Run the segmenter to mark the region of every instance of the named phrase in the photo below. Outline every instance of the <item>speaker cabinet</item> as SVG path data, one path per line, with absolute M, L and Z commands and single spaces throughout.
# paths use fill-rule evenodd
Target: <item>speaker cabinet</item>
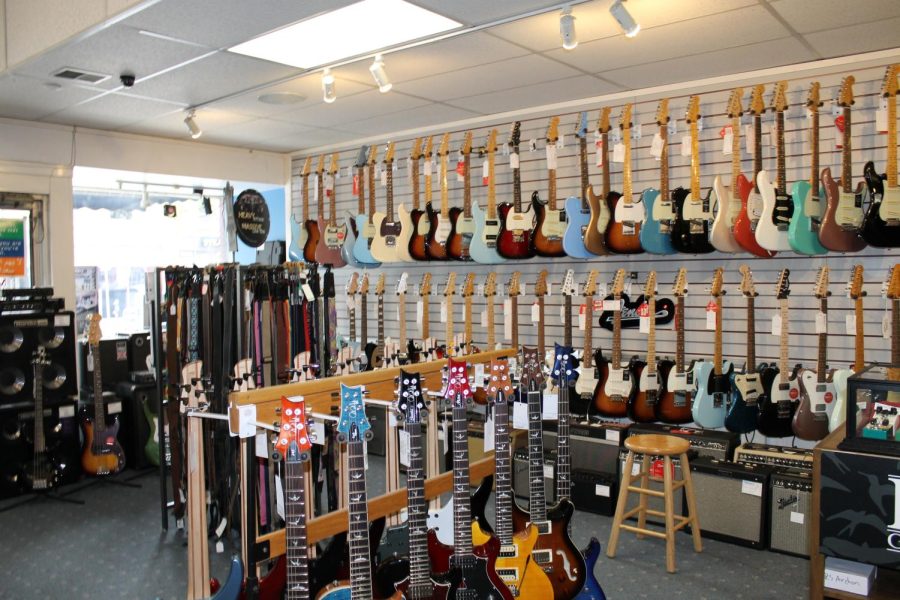
M 662 479 L 664 458 L 653 456 L 651 460 L 651 474 L 655 473 L 659 475 L 658 478 L 651 478 L 650 485 L 651 489 L 663 492 L 663 483 Z M 660 497 L 648 496 L 647 506 L 652 510 L 664 512 L 665 508 L 664 499 Z M 682 514 L 683 493 L 679 490 L 674 493 L 674 514 Z M 619 486 L 625 473 L 625 464 L 628 451 L 623 448 L 620 453 Z M 682 471 L 679 459 L 673 457 L 674 477 L 677 480 L 682 478 Z M 664 525 L 664 518 L 648 514 L 646 518 L 647 522 Z M 641 462 L 637 455 L 632 470 L 632 475 L 637 475 L 641 468 Z M 630 497 L 636 506 L 637 498 L 633 493 Z M 636 521 L 636 516 L 631 518 Z M 701 519 L 701 529 L 703 524 Z
M 60 313 L 32 314 L 0 314 L 0 406 L 13 406 L 25 409 L 33 404 L 33 369 L 31 363 L 33 355 L 39 346 L 43 346 L 50 362 L 43 370 L 43 398 L 48 404 L 71 398 L 77 394 L 75 362 L 75 339 L 73 315 L 69 310 Z
M 516 449 L 513 459 L 513 489 L 516 496 L 528 500 L 530 496 L 530 484 L 528 450 L 524 448 Z M 555 473 L 556 453 L 544 451 L 543 474 L 545 499 L 548 505 L 555 503 Z
M 155 384 L 137 384 L 129 382 L 120 382 L 116 388 L 116 400 L 120 402 L 121 408 L 119 438 L 126 456 L 126 466 L 135 469 L 142 469 L 155 465 L 158 461 L 158 456 L 152 462 L 146 451 L 146 447 L 151 431 L 151 423 L 150 418 L 156 417 L 157 401 L 157 389 Z M 114 401 L 110 398 L 106 406 L 116 408 Z M 145 404 L 151 413 L 151 417 L 147 416 Z
M 740 442 L 740 437 L 737 433 L 708 429 L 703 429 L 674 425 L 655 423 L 636 423 L 630 428 L 629 435 L 651 434 L 670 435 L 683 438 L 689 441 L 692 450 L 700 457 L 708 457 L 724 461 L 729 461 L 733 459 L 735 450 Z
M 572 469 L 572 500 L 577 509 L 607 516 L 614 516 L 618 495 L 619 485 L 618 474 Z
M 114 391 L 119 382 L 128 381 L 130 369 L 128 351 L 129 353 L 129 338 L 121 338 L 100 339 L 99 348 L 102 382 L 103 390 Z M 88 362 L 89 345 L 82 339 L 79 344 L 79 354 L 82 388 L 93 393 L 93 361 L 97 360 L 96 355 Z
M 570 428 L 570 451 L 573 470 L 579 470 L 619 474 L 619 469 L 618 455 L 625 438 L 628 434 L 628 425 L 591 424 L 583 423 L 571 423 Z M 545 426 L 543 440 L 545 451 L 556 450 L 557 444 L 556 422 L 547 422 Z
M 809 531 L 811 515 L 812 478 L 809 471 L 794 469 L 782 469 L 772 475 L 770 486 L 770 521 L 769 530 L 771 550 L 805 557 L 809 557 Z
M 128 339 L 128 343 L 127 347 L 129 368 L 130 371 L 145 371 L 152 370 L 148 363 L 148 358 L 150 357 L 151 349 L 149 334 L 148 332 L 133 333 Z

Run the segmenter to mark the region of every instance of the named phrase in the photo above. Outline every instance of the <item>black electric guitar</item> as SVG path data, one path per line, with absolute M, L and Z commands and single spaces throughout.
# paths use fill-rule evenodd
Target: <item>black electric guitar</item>
M 799 365 L 792 370 L 789 369 L 788 348 L 789 333 L 788 320 L 789 316 L 788 297 L 790 293 L 789 269 L 782 269 L 775 288 L 776 296 L 779 301 L 780 327 L 780 357 L 778 365 L 768 364 L 761 371 L 762 385 L 768 401 L 760 403 L 757 429 L 768 437 L 787 437 L 793 435 L 792 421 L 800 396 L 798 377 Z
M 24 488 L 33 491 L 40 491 L 52 489 L 59 484 L 62 473 L 62 466 L 56 450 L 59 444 L 57 433 L 60 425 L 56 424 L 50 428 L 49 444 L 44 420 L 43 405 L 44 370 L 50 364 L 43 346 L 39 346 L 32 359 L 33 374 L 34 414 L 32 442 L 33 442 L 33 453 L 30 461 L 24 461 Z
M 897 109 L 898 77 L 900 65 L 896 64 L 887 67 L 882 92 L 887 104 L 887 146 L 886 177 L 882 177 L 876 170 L 873 161 L 866 162 L 864 173 L 870 202 L 863 224 L 862 234 L 869 245 L 880 247 L 900 247 L 900 188 L 898 184 L 897 137 Z

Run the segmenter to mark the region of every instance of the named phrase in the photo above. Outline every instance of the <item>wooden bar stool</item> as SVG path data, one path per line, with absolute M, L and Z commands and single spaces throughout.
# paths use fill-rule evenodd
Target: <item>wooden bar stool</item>
M 648 535 L 666 540 L 666 570 L 671 573 L 676 572 L 674 536 L 676 531 L 690 524 L 695 552 L 702 552 L 702 546 L 699 521 L 697 517 L 694 493 L 687 454 L 690 446 L 687 440 L 673 436 L 651 434 L 630 436 L 624 441 L 628 452 L 610 537 L 607 547 L 607 557 L 614 558 L 621 529 L 636 533 L 638 538 Z M 651 456 L 664 457 L 663 482 L 663 491 L 650 488 L 650 480 L 659 481 L 658 477 L 651 476 Z M 674 493 L 683 487 L 685 489 L 687 517 L 674 514 Z M 647 514 L 664 518 L 665 522 L 664 531 L 648 529 L 646 523 Z M 665 511 L 657 511 L 647 507 L 648 496 L 663 498 Z M 679 457 L 682 474 L 682 480 L 674 480 L 674 470 L 672 457 Z M 626 510 L 630 491 L 640 496 L 638 506 Z M 633 464 L 640 454 L 641 468 L 638 474 L 632 475 Z M 624 521 L 637 514 L 637 526 L 629 525 Z

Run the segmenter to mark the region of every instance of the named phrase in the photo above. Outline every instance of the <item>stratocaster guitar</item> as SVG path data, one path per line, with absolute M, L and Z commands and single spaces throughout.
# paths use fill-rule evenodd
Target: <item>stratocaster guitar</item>
M 864 175 L 868 186 L 869 204 L 861 233 L 868 244 L 877 247 L 900 247 L 900 189 L 898 185 L 897 138 L 897 110 L 898 76 L 900 65 L 895 64 L 887 67 L 882 88 L 882 95 L 886 101 L 887 128 L 886 188 L 882 177 L 876 170 L 873 161 L 867 162 L 864 168 Z
M 821 186 L 819 179 L 819 107 L 823 104 L 820 100 L 820 86 L 818 82 L 812 82 L 806 104 L 810 127 L 810 140 L 811 152 L 810 177 L 808 181 L 797 181 L 792 185 L 791 195 L 794 206 L 791 220 L 788 231 L 788 240 L 792 249 L 799 254 L 810 255 L 824 254 L 828 250 L 819 243 L 818 232 L 823 211 L 824 190 Z
M 312 157 L 307 157 L 302 168 L 299 173 L 300 177 L 292 182 L 292 206 L 290 222 L 291 240 L 288 250 L 289 259 L 295 261 L 304 261 L 304 249 L 308 234 L 305 224 L 308 219 L 308 192 L 306 188 L 311 167 Z M 301 221 L 297 221 L 296 215 L 298 208 L 302 211 Z M 302 188 L 303 202 L 299 201 Z
M 308 262 L 316 262 L 316 250 L 319 245 L 320 231 L 317 219 L 307 218 L 308 214 L 309 196 L 309 180 L 308 175 L 304 175 L 303 199 L 304 205 L 304 228 L 306 232 L 306 240 L 303 251 L 304 259 Z M 322 194 L 322 174 L 324 170 L 325 155 L 320 155 L 318 161 L 318 165 L 316 169 L 317 193 L 317 201 L 318 217 L 324 218 L 324 197 Z
M 814 293 L 820 304 L 817 320 L 824 321 L 817 326 L 818 346 L 817 370 L 801 369 L 799 373 L 800 399 L 792 421 L 792 428 L 795 435 L 801 439 L 819 441 L 829 434 L 829 420 L 836 398 L 836 392 L 832 381 L 833 371 L 827 370 L 827 307 L 829 266 L 822 266 L 819 271 Z
M 635 392 L 635 382 L 629 361 L 623 361 L 621 346 L 622 309 L 622 298 L 625 275 L 625 269 L 617 269 L 613 280 L 611 293 L 612 297 L 610 309 L 613 313 L 613 337 L 611 357 L 608 361 L 604 359 L 598 362 L 598 369 L 600 373 L 599 382 L 594 395 L 594 407 L 601 416 L 613 418 L 626 417 L 628 404 L 633 401 Z
M 591 212 L 587 194 L 586 147 L 587 125 L 587 112 L 582 112 L 576 125 L 576 137 L 579 141 L 579 155 L 581 167 L 581 185 L 578 196 L 571 196 L 566 199 L 564 205 L 568 221 L 563 238 L 563 248 L 568 256 L 574 258 L 593 258 L 596 254 L 587 249 L 585 238 L 591 218 Z
M 475 231 L 475 223 L 472 215 L 471 186 L 471 168 L 472 132 L 468 131 L 465 136 L 463 144 L 460 150 L 462 158 L 464 196 L 462 209 L 455 207 L 450 210 L 449 215 L 451 226 L 451 230 L 446 244 L 448 257 L 457 260 L 467 261 L 473 259 L 470 255 L 470 247 Z
M 791 424 L 800 394 L 797 374 L 799 364 L 792 372 L 789 368 L 788 347 L 789 333 L 788 320 L 789 316 L 788 301 L 790 291 L 789 270 L 784 268 L 780 273 L 775 291 L 780 307 L 780 359 L 777 367 L 773 364 L 761 369 L 761 378 L 767 401 L 760 403 L 757 429 L 764 435 L 771 437 L 786 437 L 793 435 Z
M 413 228 L 410 214 L 401 203 L 397 208 L 397 216 L 395 220 L 394 209 L 393 178 L 394 148 L 394 142 L 389 142 L 383 162 L 386 173 L 386 213 L 376 212 L 373 218 L 375 233 L 370 250 L 375 259 L 384 263 L 407 262 L 413 260 L 408 251 Z
M 366 173 L 369 193 L 368 214 L 362 212 L 355 217 L 357 236 L 352 252 L 356 260 L 368 266 L 379 266 L 380 262 L 373 257 L 370 249 L 376 233 L 374 221 L 376 189 L 375 184 L 375 167 L 378 149 L 376 144 L 369 148 Z M 362 183 L 363 175 L 362 169 L 358 169 L 358 183 L 361 195 L 364 195 L 364 187 Z
M 743 277 L 739 288 L 746 301 L 747 314 L 746 321 L 746 361 L 742 371 L 733 375 L 731 384 L 732 394 L 726 414 L 724 425 L 730 431 L 737 433 L 749 433 L 756 430 L 760 403 L 766 401 L 756 360 L 755 349 L 755 299 L 757 295 L 750 268 L 746 265 L 740 265 L 740 271 Z
M 788 192 L 785 171 L 784 124 L 784 112 L 788 106 L 786 95 L 787 81 L 782 81 L 776 84 L 772 105 L 776 115 L 776 158 L 777 164 L 776 181 L 772 183 L 770 174 L 766 169 L 757 174 L 757 185 L 763 200 L 762 212 L 755 233 L 759 246 L 771 251 L 786 251 L 792 249 L 789 240 L 789 227 L 793 212 L 793 200 Z
M 645 207 L 640 201 L 634 202 L 632 183 L 631 156 L 631 129 L 632 103 L 624 105 L 620 118 L 620 125 L 624 150 L 622 195 L 609 203 L 613 218 L 608 227 L 606 234 L 606 247 L 614 253 L 627 254 L 641 253 L 644 251 L 640 243 L 640 234 L 642 225 L 646 218 Z
M 552 117 L 546 135 L 546 149 L 548 176 L 548 203 L 541 201 L 536 190 L 532 196 L 532 209 L 536 217 L 536 224 L 532 239 L 532 246 L 537 255 L 545 257 L 556 257 L 565 256 L 562 239 L 566 229 L 566 216 L 565 209 L 557 209 L 556 186 L 556 171 L 557 167 L 556 148 L 558 133 L 559 117 Z
M 672 254 L 676 252 L 671 242 L 671 228 L 674 217 L 672 202 L 669 193 L 668 136 L 668 99 L 662 99 L 659 103 L 656 114 L 660 144 L 659 156 L 660 186 L 658 190 L 654 188 L 648 188 L 643 191 L 641 201 L 644 205 L 646 213 L 646 220 L 641 228 L 640 237 L 641 245 L 646 252 L 657 254 Z
M 636 392 L 628 406 L 628 417 L 637 422 L 652 422 L 657 420 L 657 406 L 661 397 L 665 395 L 666 376 L 672 366 L 672 362 L 667 360 L 657 361 L 655 344 L 656 334 L 656 272 L 652 270 L 648 273 L 643 295 L 646 304 L 647 324 L 647 349 L 646 362 L 637 360 L 632 362 L 632 376 L 638 382 Z
M 321 265 L 329 265 L 333 268 L 339 268 L 346 265 L 342 255 L 343 244 L 347 233 L 347 227 L 345 223 L 337 224 L 336 193 L 336 177 L 338 169 L 338 153 L 332 155 L 331 165 L 329 170 L 331 185 L 329 192 L 329 214 L 327 219 L 324 212 L 319 212 L 318 226 L 320 235 L 318 244 L 315 252 L 316 262 Z M 319 188 L 318 193 L 320 207 L 324 208 L 323 196 L 325 186 L 321 172 L 318 181 Z
M 365 268 L 367 264 L 357 260 L 353 254 L 353 250 L 358 234 L 356 221 L 354 212 L 346 211 L 344 220 L 347 228 L 347 232 L 341 250 L 342 257 L 347 264 L 356 268 Z M 358 200 L 357 214 L 363 214 L 365 210 L 365 168 L 369 149 L 369 145 L 362 145 L 358 153 L 355 164 L 356 172 L 354 179 L 354 191 Z
M 513 202 L 502 203 L 499 207 L 501 227 L 498 239 L 497 250 L 500 255 L 509 259 L 521 259 L 533 257 L 534 253 L 531 244 L 531 239 L 535 225 L 535 217 L 530 204 L 524 211 L 522 206 L 521 191 L 521 181 L 519 161 L 520 122 L 516 121 L 513 125 L 508 145 L 510 150 L 510 167 L 513 173 Z
M 581 152 L 581 139 L 579 148 L 582 171 L 582 184 L 591 214 L 587 229 L 584 234 L 584 243 L 589 252 L 599 255 L 608 254 L 605 238 L 611 217 L 610 205 L 619 195 L 610 191 L 610 175 L 608 149 L 608 133 L 610 129 L 610 107 L 601 108 L 596 131 L 600 138 L 599 142 L 600 146 L 599 152 L 602 169 L 602 196 L 595 195 L 593 186 L 588 184 L 587 172 L 586 139 L 583 156 Z
M 438 152 L 440 159 L 440 184 L 441 204 L 439 212 L 435 210 L 432 203 L 426 201 L 426 210 L 429 223 L 426 250 L 430 260 L 445 260 L 450 258 L 447 251 L 447 243 L 452 230 L 448 194 L 448 180 L 449 143 L 450 133 L 444 133 Z M 431 189 L 426 176 L 426 194 Z
M 482 153 L 487 156 L 488 174 L 488 192 L 486 212 L 481 209 L 479 204 L 475 203 L 472 208 L 475 230 L 470 247 L 470 255 L 476 262 L 484 264 L 497 264 L 507 261 L 498 251 L 497 246 L 501 226 L 497 209 L 495 187 L 495 161 L 497 130 L 492 128 Z
M 707 311 L 714 311 L 715 324 L 714 361 L 698 361 L 694 370 L 697 388 L 692 405 L 692 415 L 694 422 L 704 428 L 720 428 L 724 426 L 727 409 L 727 403 L 731 390 L 731 383 L 734 367 L 730 361 L 723 361 L 722 352 L 722 313 L 723 307 L 722 298 L 725 293 L 723 286 L 723 267 L 718 267 L 714 273 L 710 294 L 714 299 L 707 307 Z
M 346 288 L 346 299 L 348 324 L 348 337 L 342 340 L 334 365 L 334 374 L 339 375 L 345 375 L 355 372 L 358 364 L 357 360 L 360 350 L 356 327 L 356 297 L 359 287 L 359 273 L 353 272 L 348 280 Z
M 687 292 L 687 283 L 686 268 L 680 267 L 673 288 L 673 294 L 676 298 L 675 315 L 676 343 L 676 356 L 674 365 L 665 373 L 660 374 L 666 378 L 665 391 L 661 394 L 657 407 L 657 416 L 660 421 L 679 424 L 691 422 L 692 418 L 692 398 L 696 388 L 696 381 L 694 371 L 695 361 L 685 367 L 684 346 L 685 339 L 684 330 L 684 298 Z
M 420 178 L 420 160 L 424 158 L 426 167 L 425 178 L 425 203 L 427 207 L 431 202 L 431 190 L 432 150 L 433 136 L 428 136 L 423 152 L 420 138 L 416 139 L 411 153 L 412 183 L 412 209 L 410 216 L 412 231 L 408 247 L 411 258 L 417 261 L 425 261 L 429 260 L 426 248 L 429 223 L 426 212 L 420 208 L 420 190 L 419 186 Z
M 598 347 L 595 354 L 592 344 L 594 317 L 594 297 L 597 287 L 596 280 L 598 276 L 598 270 L 591 270 L 584 285 L 583 293 L 584 297 L 584 317 L 583 350 L 574 391 L 577 397 L 572 399 L 572 409 L 586 418 L 593 401 L 595 391 L 599 380 L 597 367 L 603 360 L 602 353 Z
M 692 96 L 689 101 L 685 119 L 690 128 L 691 150 L 691 181 L 690 190 L 676 189 L 673 193 L 673 201 L 676 218 L 672 228 L 672 246 L 680 252 L 697 254 L 713 252 L 714 248 L 709 241 L 710 222 L 714 219 L 710 190 L 705 196 L 701 196 L 699 138 L 699 96 Z
M 125 467 L 125 454 L 117 438 L 119 427 L 118 417 L 112 417 L 112 425 L 108 424 L 103 395 L 100 353 L 99 347 L 101 336 L 100 324 L 101 317 L 98 312 L 88 316 L 86 334 L 93 366 L 93 382 L 94 410 L 92 418 L 85 412 L 82 416 L 81 424 L 84 437 L 83 451 L 81 459 L 82 468 L 86 474 L 96 476 L 116 474 Z
M 829 422 L 829 430 L 833 431 L 845 423 L 847 416 L 847 400 L 848 380 L 854 373 L 859 372 L 865 367 L 864 352 L 865 348 L 863 299 L 866 293 L 863 289 L 863 265 L 854 265 L 847 284 L 848 294 L 854 303 L 855 341 L 854 361 L 851 368 L 839 369 L 833 374 L 832 379 L 835 389 L 836 398 Z M 872 403 L 866 401 L 864 397 L 858 397 L 856 403 L 857 413 L 855 422 L 858 426 L 862 426 L 869 421 L 863 418 Z M 887 287 L 891 277 L 884 283 Z M 900 273 L 895 267 L 894 272 Z
M 717 207 L 717 213 L 710 232 L 710 241 L 714 248 L 720 252 L 731 253 L 739 252 L 743 250 L 734 237 L 733 230 L 734 224 L 740 212 L 741 204 L 737 183 L 741 173 L 741 151 L 740 120 L 743 112 L 742 103 L 743 88 L 739 87 L 733 90 L 729 100 L 727 114 L 731 120 L 730 131 L 732 137 L 731 148 L 732 172 L 730 189 L 726 186 L 722 175 L 717 175 L 714 181 L 713 190 Z

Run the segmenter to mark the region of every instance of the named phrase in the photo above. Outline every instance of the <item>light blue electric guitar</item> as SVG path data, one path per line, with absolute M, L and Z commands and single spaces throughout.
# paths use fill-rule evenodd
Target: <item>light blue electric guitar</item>
M 487 264 L 497 264 L 506 262 L 505 258 L 500 255 L 497 248 L 501 227 L 501 223 L 496 204 L 495 185 L 495 159 L 497 130 L 492 128 L 483 152 L 487 155 L 488 171 L 488 191 L 487 208 L 484 212 L 476 201 L 472 206 L 472 216 L 475 223 L 475 231 L 469 247 L 469 256 L 478 263 Z
M 586 259 L 596 256 L 585 247 L 584 237 L 591 218 L 591 212 L 587 197 L 587 175 L 586 154 L 581 162 L 581 179 L 582 183 L 579 196 L 569 196 L 565 201 L 565 211 L 568 221 L 563 238 L 563 248 L 569 257 Z M 581 112 L 576 134 L 583 149 L 586 147 L 587 123 L 587 112 Z
M 289 258 L 293 261 L 304 261 L 303 250 L 307 240 L 308 234 L 304 225 L 309 218 L 308 199 L 308 182 L 311 169 L 312 157 L 307 157 L 300 172 L 300 176 L 292 190 L 292 213 L 290 219 L 291 240 L 288 250 Z M 302 220 L 296 221 L 297 204 L 300 204 L 301 189 L 302 187 Z
M 353 248 L 357 240 L 355 215 L 349 211 L 346 212 L 346 223 L 347 233 L 341 251 L 341 255 L 345 262 L 349 265 L 356 268 L 363 268 L 370 265 L 365 263 L 358 261 L 353 254 Z M 357 172 L 356 178 L 357 184 L 357 195 L 359 204 L 358 211 L 360 214 L 365 212 L 365 188 L 364 184 L 365 170 L 369 145 L 364 145 L 360 148 L 355 165 Z
M 811 175 L 809 181 L 798 181 L 793 184 L 791 194 L 793 202 L 793 213 L 788 231 L 788 240 L 791 247 L 797 253 L 808 255 L 824 254 L 828 251 L 818 240 L 818 222 L 824 211 L 825 192 L 819 181 L 819 106 L 822 104 L 819 97 L 819 82 L 812 82 L 806 105 L 809 112 L 811 149 Z
M 368 169 L 369 204 L 367 213 L 361 203 L 361 212 L 355 217 L 356 227 L 356 240 L 353 246 L 352 254 L 355 260 L 365 266 L 380 266 L 380 262 L 373 257 L 370 251 L 372 241 L 375 236 L 376 230 L 373 220 L 375 212 L 375 165 L 377 157 L 377 145 L 370 147 L 367 163 Z M 363 188 L 362 179 L 362 170 L 360 170 L 359 184 L 361 191 Z M 360 199 L 364 199 L 364 194 L 360 193 Z
M 656 254 L 673 254 L 677 251 L 673 247 L 670 240 L 671 223 L 675 218 L 669 193 L 668 152 L 668 99 L 662 99 L 658 105 L 656 120 L 659 127 L 659 135 L 662 141 L 661 155 L 659 160 L 660 172 L 660 189 L 648 188 L 643 191 L 641 196 L 646 212 L 646 219 L 641 228 L 639 236 L 641 245 L 646 252 Z
M 722 324 L 723 268 L 719 267 L 715 272 L 710 292 L 715 299 L 710 308 L 714 305 L 715 331 L 714 357 L 712 362 L 700 361 L 695 365 L 694 374 L 697 385 L 697 391 L 694 397 L 691 412 L 695 423 L 705 428 L 720 428 L 724 426 L 728 405 L 727 401 L 731 392 L 731 380 L 734 367 L 730 361 L 722 361 Z

